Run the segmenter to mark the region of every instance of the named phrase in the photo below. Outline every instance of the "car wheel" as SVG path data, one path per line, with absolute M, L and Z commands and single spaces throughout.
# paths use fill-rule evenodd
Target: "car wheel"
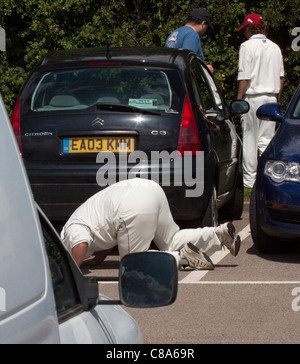
M 276 253 L 283 252 L 283 246 L 279 244 L 277 239 L 266 234 L 261 228 L 258 219 L 256 200 L 256 185 L 254 184 L 251 195 L 250 200 L 250 226 L 252 238 L 254 245 L 259 252 L 264 254 L 271 253 Z
M 217 197 L 216 188 L 214 185 L 212 192 L 210 200 L 204 215 L 201 226 L 203 227 L 207 226 L 211 226 L 215 227 L 218 226 L 218 216 L 217 201 Z

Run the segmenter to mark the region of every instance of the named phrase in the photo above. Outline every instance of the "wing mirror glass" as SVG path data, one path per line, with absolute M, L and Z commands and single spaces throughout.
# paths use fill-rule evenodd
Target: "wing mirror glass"
M 243 114 L 247 113 L 250 109 L 249 103 L 247 101 L 243 100 L 234 100 L 236 101 L 232 101 L 230 105 L 230 112 L 232 116 L 237 115 Z
M 149 252 L 133 253 L 125 256 L 121 261 L 119 275 L 119 293 L 121 302 L 125 305 L 131 307 L 155 307 L 168 305 L 174 302 L 177 296 L 178 284 L 178 270 L 175 258 L 171 254 L 163 252 Z

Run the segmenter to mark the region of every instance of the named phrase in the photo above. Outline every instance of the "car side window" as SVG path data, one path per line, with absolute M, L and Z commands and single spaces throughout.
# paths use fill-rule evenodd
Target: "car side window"
M 199 109 L 204 113 L 211 112 L 219 112 L 222 107 L 222 103 L 215 84 L 213 80 L 207 71 L 203 68 L 201 66 L 196 60 L 197 59 L 192 59 L 191 64 L 192 82 L 194 91 Z
M 297 102 L 295 104 L 294 111 L 293 109 L 292 115 L 291 117 L 295 119 L 299 119 L 300 117 L 300 97 L 299 97 Z
M 217 106 L 218 111 L 220 111 L 224 108 L 223 107 L 222 99 L 219 93 L 216 85 L 215 82 L 209 73 L 204 67 L 203 70 L 203 71 L 206 77 L 207 81 L 208 82 L 212 92 L 212 95 L 215 101 L 215 105 Z
M 65 253 L 58 243 L 57 238 L 46 223 L 42 220 L 41 220 L 43 236 L 49 263 L 55 300 L 58 319 L 60 323 L 64 321 L 82 309 L 76 286 Z

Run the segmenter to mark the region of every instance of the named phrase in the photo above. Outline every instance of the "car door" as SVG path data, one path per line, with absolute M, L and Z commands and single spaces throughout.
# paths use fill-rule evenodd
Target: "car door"
M 112 304 L 109 305 L 93 304 L 88 309 L 83 306 L 87 303 L 82 298 L 86 291 L 85 285 L 81 285 L 78 277 L 83 276 L 75 264 L 71 267 L 68 254 L 57 234 L 45 216 L 40 209 L 38 209 L 46 251 L 48 258 L 52 281 L 52 285 L 55 299 L 57 315 L 58 319 L 60 340 L 62 344 L 89 343 L 105 344 L 126 343 L 138 344 L 143 343 L 143 338 L 138 326 L 132 317 L 120 307 Z M 98 297 L 107 301 L 109 299 L 101 295 Z M 78 272 L 74 273 L 75 266 Z
M 218 196 L 231 189 L 235 181 L 234 177 L 237 160 L 236 155 L 236 150 L 237 138 L 233 124 L 228 117 L 225 103 L 222 95 L 215 81 L 209 72 L 196 56 L 191 59 L 190 67 L 192 78 L 192 84 L 198 110 L 197 110 L 199 118 L 203 119 L 208 130 L 209 130 L 213 151 L 216 155 L 218 163 Z
M 52 284 L 55 298 L 57 314 L 59 323 L 60 339 L 62 344 L 71 343 L 112 343 L 111 337 L 114 335 L 108 334 L 109 330 L 102 330 L 97 318 L 91 315 L 90 311 L 85 311 L 82 306 L 76 284 L 64 250 L 59 246 L 57 238 L 53 231 L 40 214 L 41 223 L 44 241 L 48 257 L 52 280 Z

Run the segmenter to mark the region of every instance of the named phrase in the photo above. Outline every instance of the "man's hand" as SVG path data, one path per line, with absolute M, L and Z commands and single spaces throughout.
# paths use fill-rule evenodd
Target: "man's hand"
M 91 258 L 83 261 L 82 264 L 84 266 L 93 266 L 98 265 L 103 262 L 108 255 L 112 252 L 113 248 L 109 249 L 100 251 L 94 253 L 94 258 Z
M 212 65 L 208 64 L 207 66 L 211 73 L 214 73 L 215 71 L 214 67 Z

